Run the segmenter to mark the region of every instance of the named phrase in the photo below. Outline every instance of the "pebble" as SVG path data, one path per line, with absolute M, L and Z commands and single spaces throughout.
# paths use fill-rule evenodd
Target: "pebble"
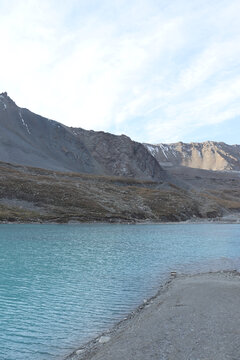
M 80 355 L 84 350 L 85 349 L 80 349 L 76 350 L 76 355 Z
M 99 339 L 99 343 L 107 343 L 110 339 L 110 337 L 108 336 L 101 336 Z

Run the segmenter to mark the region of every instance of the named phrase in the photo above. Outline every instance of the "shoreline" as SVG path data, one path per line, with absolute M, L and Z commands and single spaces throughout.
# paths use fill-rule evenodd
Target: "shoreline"
M 144 300 L 142 303 L 111 327 L 105 331 L 101 332 L 100 334 L 88 341 L 82 344 L 79 348 L 75 350 L 69 355 L 63 358 L 63 360 L 76 360 L 87 359 L 86 356 L 91 352 L 96 350 L 96 348 L 101 347 L 101 342 L 98 341 L 103 337 L 107 337 L 113 335 L 122 328 L 122 326 L 128 325 L 128 321 L 129 322 L 147 306 L 153 302 L 156 298 L 166 291 L 167 291 L 168 287 L 171 283 L 177 276 L 176 272 L 171 272 L 167 280 L 160 286 L 158 291 L 152 296 Z
M 27 224 L 50 225 L 69 225 L 92 224 L 106 224 L 115 225 L 119 224 L 134 225 L 159 225 L 163 224 L 163 225 L 167 224 L 171 225 L 176 224 L 240 224 L 240 213 L 233 213 L 228 215 L 220 217 L 212 218 L 195 218 L 195 217 L 184 220 L 176 221 L 158 221 L 148 220 L 140 221 L 136 220 L 128 221 L 81 221 L 71 220 L 67 222 L 48 221 L 44 222 L 40 221 L 28 221 L 24 222 L 18 221 L 0 221 L 0 225 L 9 224 L 7 225 L 14 224 Z
M 240 310 L 238 301 L 240 294 L 240 273 L 235 270 L 221 270 L 223 271 L 201 273 L 190 275 L 184 275 L 172 272 L 167 281 L 162 285 L 154 296 L 146 300 L 128 315 L 108 330 L 81 346 L 63 360 L 119 360 L 123 359 L 128 360 L 168 359 L 181 360 L 185 359 L 184 352 L 193 351 L 197 341 L 198 345 L 195 358 L 200 359 L 222 360 L 240 358 L 240 350 L 237 346 L 235 337 L 228 331 L 222 335 L 222 328 L 215 324 L 222 315 L 222 324 L 234 329 L 233 331 L 239 334 L 240 322 Z M 214 355 L 218 348 L 218 340 L 224 336 L 226 351 L 235 351 L 234 357 L 229 358 L 223 350 Z M 205 345 L 206 351 L 205 357 L 201 357 L 200 351 Z M 179 337 L 183 338 L 176 349 L 175 343 Z M 194 320 L 196 329 L 189 329 L 194 326 L 190 320 Z M 160 348 L 156 352 L 156 343 L 161 344 Z M 231 311 L 227 307 L 231 299 Z M 214 336 L 210 336 L 214 328 Z M 193 357 L 186 357 L 190 360 Z

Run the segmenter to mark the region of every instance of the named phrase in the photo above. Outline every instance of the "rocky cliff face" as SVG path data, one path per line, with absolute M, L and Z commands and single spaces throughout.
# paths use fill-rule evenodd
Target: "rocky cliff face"
M 230 170 L 240 171 L 240 145 L 229 145 L 222 142 L 216 142 L 208 141 L 201 143 L 190 143 L 188 144 L 180 142 L 171 144 L 161 144 L 155 145 L 145 144 L 146 147 L 152 155 L 156 158 L 160 165 L 166 167 L 179 166 L 183 166 L 208 170 L 221 171 L 226 170 L 232 171 Z
M 0 95 L 0 161 L 16 164 L 38 167 L 52 170 L 77 172 L 102 175 L 110 175 L 123 176 L 148 180 L 163 180 L 166 175 L 156 159 L 152 156 L 142 144 L 133 141 L 126 136 L 117 136 L 102 132 L 87 131 L 82 129 L 72 128 L 65 126 L 58 122 L 43 117 L 33 113 L 27 109 L 18 107 L 10 97 L 5 92 Z

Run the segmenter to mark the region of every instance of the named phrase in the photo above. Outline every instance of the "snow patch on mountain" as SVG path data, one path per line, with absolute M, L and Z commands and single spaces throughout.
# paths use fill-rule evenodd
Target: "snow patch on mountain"
M 20 121 L 21 119 L 23 125 L 23 127 L 24 125 L 26 129 L 29 134 L 31 134 L 30 130 L 29 130 L 28 126 L 24 120 L 22 116 L 21 110 L 19 110 Z

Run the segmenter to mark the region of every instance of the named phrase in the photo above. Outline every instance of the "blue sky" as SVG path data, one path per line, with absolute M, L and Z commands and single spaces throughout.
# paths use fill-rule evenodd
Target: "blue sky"
M 186 142 L 212 140 L 239 144 L 240 122 L 240 0 L 190 0 L 136 0 L 67 0 L 0 0 L 0 25 L 1 37 L 0 76 L 1 91 L 7 91 L 19 106 L 26 107 L 35 112 L 68 125 L 88 129 L 109 131 L 118 134 L 126 134 L 135 140 L 154 143 L 182 141 Z

